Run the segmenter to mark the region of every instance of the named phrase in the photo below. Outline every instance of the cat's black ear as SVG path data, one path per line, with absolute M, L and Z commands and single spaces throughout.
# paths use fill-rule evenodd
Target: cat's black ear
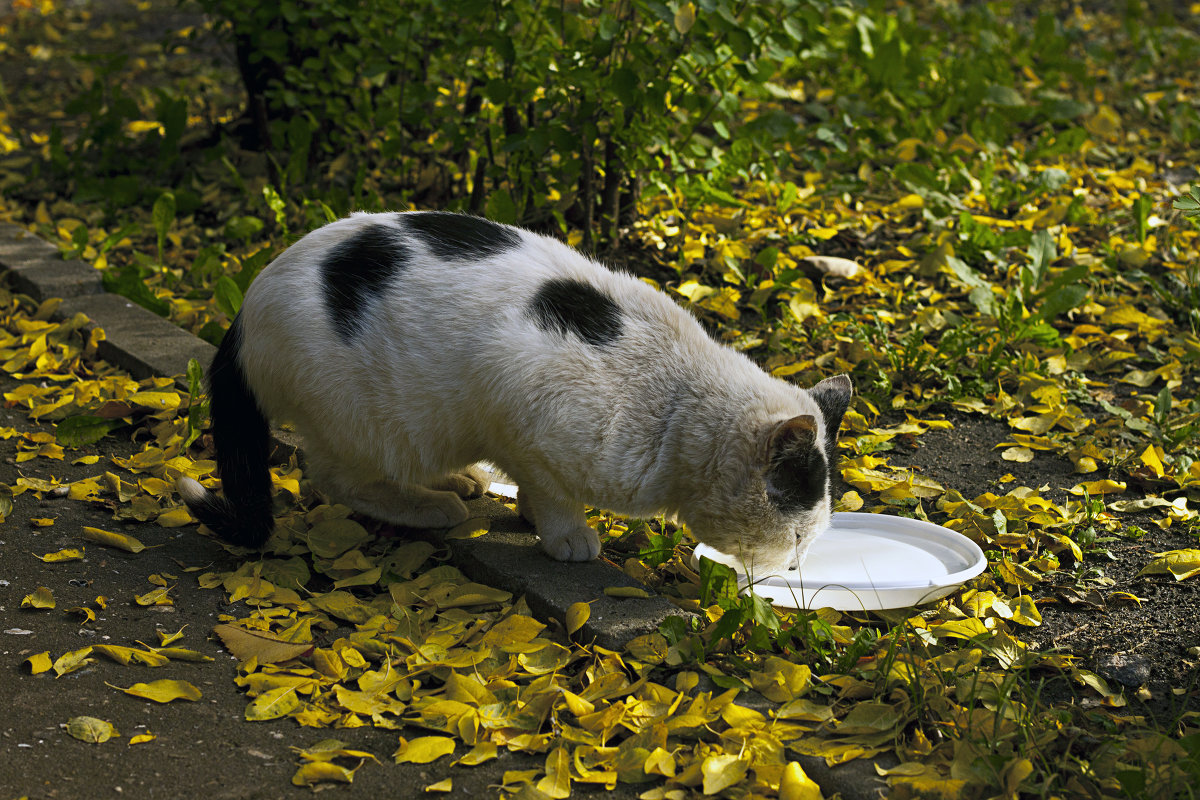
M 775 464 L 800 454 L 810 451 L 816 446 L 817 429 L 815 417 L 809 415 L 801 415 L 777 423 L 768 436 L 766 450 L 766 464 Z
M 788 514 L 815 507 L 826 493 L 828 471 L 821 456 L 816 419 L 811 415 L 800 415 L 776 424 L 767 436 L 765 486 L 767 499 L 782 512 Z
M 853 393 L 853 386 L 848 376 L 844 374 L 823 380 L 807 391 L 817 404 L 821 411 L 826 432 L 836 439 L 836 433 L 847 410 Z

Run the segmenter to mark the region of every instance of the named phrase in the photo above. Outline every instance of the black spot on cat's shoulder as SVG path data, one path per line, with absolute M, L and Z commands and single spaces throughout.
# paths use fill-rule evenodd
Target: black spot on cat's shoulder
M 391 225 L 373 224 L 359 230 L 329 249 L 321 265 L 321 277 L 325 301 L 335 329 L 343 341 L 349 342 L 360 331 L 371 303 L 381 295 L 389 282 L 406 268 L 408 256 L 401 231 Z
M 814 446 L 802 452 L 792 452 L 772 462 L 768 469 L 766 477 L 768 499 L 784 514 L 813 509 L 827 493 L 829 470 L 820 450 Z
M 590 345 L 598 347 L 614 343 L 621 334 L 623 326 L 620 308 L 609 296 L 585 282 L 567 278 L 556 278 L 544 282 L 529 302 L 528 314 L 542 331 L 573 335 Z
M 410 212 L 398 215 L 408 229 L 416 235 L 435 257 L 448 260 L 475 260 L 497 255 L 520 245 L 520 235 L 516 230 L 482 218 L 463 214 L 440 212 Z

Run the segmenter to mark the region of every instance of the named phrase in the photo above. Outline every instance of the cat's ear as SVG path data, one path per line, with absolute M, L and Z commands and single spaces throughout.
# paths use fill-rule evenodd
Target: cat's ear
M 823 380 L 807 391 L 821 409 L 825 430 L 836 437 L 836 433 L 847 410 L 853 393 L 853 386 L 848 376 L 844 374 Z
M 769 432 L 764 450 L 764 458 L 766 465 L 774 464 L 791 457 L 811 451 L 816 446 L 817 436 L 817 427 L 815 418 L 810 415 L 801 415 L 777 423 Z

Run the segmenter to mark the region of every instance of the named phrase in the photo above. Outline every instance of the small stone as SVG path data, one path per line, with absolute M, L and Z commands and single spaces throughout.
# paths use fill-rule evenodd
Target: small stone
M 1200 658 L 1200 645 L 1197 645 L 1188 647 L 1185 651 L 1188 656 L 1195 658 Z
M 1096 665 L 1096 671 L 1105 677 L 1129 687 L 1137 687 L 1146 683 L 1150 676 L 1150 662 L 1146 657 L 1129 653 L 1119 654 L 1098 657 Z

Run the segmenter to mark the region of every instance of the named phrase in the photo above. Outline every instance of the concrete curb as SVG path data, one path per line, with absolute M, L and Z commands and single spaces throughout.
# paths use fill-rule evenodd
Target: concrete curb
M 591 615 L 575 639 L 619 651 L 635 637 L 654 632 L 666 617 L 689 615 L 610 564 L 600 561 L 568 564 L 551 560 L 541 552 L 532 527 L 506 507 L 486 497 L 469 503 L 473 515 L 490 519 L 489 533 L 476 539 L 447 541 L 454 563 L 471 579 L 526 597 L 532 613 L 543 619 L 563 621 L 572 603 L 590 602 Z M 189 360 L 195 358 L 207 368 L 217 348 L 129 300 L 105 291 L 98 271 L 82 261 L 62 259 L 58 248 L 17 225 L 0 222 L 0 269 L 15 290 L 40 302 L 55 297 L 64 298 L 53 317 L 61 320 L 82 312 L 107 335 L 97 351 L 101 358 L 128 371 L 136 379 L 185 375 Z M 826 794 L 861 800 L 886 796 L 887 784 L 876 772 L 872 760 L 888 768 L 898 763 L 894 756 L 852 761 L 830 769 L 823 758 L 800 755 L 797 759 Z M 611 586 L 631 586 L 646 589 L 650 598 L 611 598 L 602 591 Z M 284 435 L 277 438 L 291 444 L 295 438 Z

